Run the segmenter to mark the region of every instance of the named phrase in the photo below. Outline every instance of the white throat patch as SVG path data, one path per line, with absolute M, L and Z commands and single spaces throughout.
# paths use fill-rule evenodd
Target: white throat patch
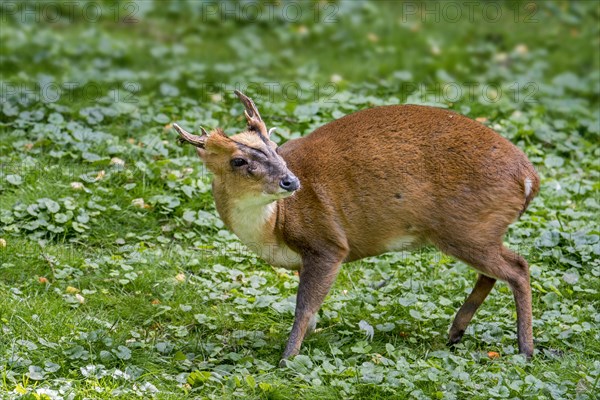
M 260 257 L 272 265 L 292 269 L 298 269 L 301 265 L 301 256 L 282 243 L 277 241 L 270 229 L 269 223 L 277 211 L 277 205 L 276 200 L 264 205 L 264 199 L 258 198 L 247 198 L 239 200 L 233 204 L 230 217 L 231 227 L 236 236 L 252 251 Z
M 272 202 L 265 205 L 264 203 L 255 198 L 247 198 L 236 201 L 233 205 L 230 218 L 233 232 L 238 236 L 243 243 L 248 244 L 262 241 L 264 237 L 264 230 L 266 225 L 273 216 L 276 211 L 276 203 Z

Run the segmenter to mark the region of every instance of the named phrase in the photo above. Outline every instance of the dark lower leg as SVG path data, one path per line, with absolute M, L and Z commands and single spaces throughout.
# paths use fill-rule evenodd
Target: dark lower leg
M 336 277 L 340 267 L 341 261 L 332 262 L 327 260 L 317 260 L 307 262 L 300 274 L 300 281 L 297 295 L 297 299 L 294 323 L 285 349 L 283 355 L 283 359 L 285 359 L 298 354 L 303 340 L 323 301 L 330 289 Z
M 458 343 L 461 339 L 467 327 L 477 310 L 490 292 L 496 281 L 496 279 L 480 274 L 472 291 L 457 313 L 454 320 L 449 333 L 449 339 L 448 344 L 452 345 Z
M 504 249 L 503 256 L 504 260 L 511 265 L 515 278 L 507 280 L 513 293 L 515 301 L 517 313 L 517 330 L 519 349 L 520 353 L 525 354 L 528 358 L 532 356 L 534 348 L 533 343 L 532 320 L 532 298 L 528 265 L 524 258 L 508 249 Z

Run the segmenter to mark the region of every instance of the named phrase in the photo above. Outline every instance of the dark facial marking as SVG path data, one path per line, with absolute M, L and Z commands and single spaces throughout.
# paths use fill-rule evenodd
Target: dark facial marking
M 239 142 L 235 141 L 233 142 L 242 150 L 246 150 L 252 152 L 252 153 L 261 155 L 268 159 L 270 155 L 270 156 L 274 156 L 276 154 L 267 143 L 267 151 L 269 154 L 267 154 L 264 150 L 255 148 Z
M 253 129 L 254 132 L 256 132 L 263 143 L 269 147 L 268 139 L 259 131 L 261 130 Z
M 244 151 L 248 151 L 252 153 L 260 155 L 266 158 L 268 157 L 266 153 L 261 149 L 258 149 L 241 143 L 234 141 L 234 142 L 240 150 Z

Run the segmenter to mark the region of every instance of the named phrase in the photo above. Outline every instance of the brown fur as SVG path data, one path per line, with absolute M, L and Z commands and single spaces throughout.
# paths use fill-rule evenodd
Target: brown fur
M 502 238 L 508 226 L 522 213 L 539 189 L 539 179 L 532 165 L 518 148 L 490 129 L 463 116 L 437 108 L 407 105 L 382 107 L 357 112 L 321 127 L 310 135 L 284 144 L 279 152 L 303 184 L 303 188 L 293 197 L 280 201 L 285 222 L 276 228 L 291 247 L 307 255 L 324 253 L 337 255 L 338 260 L 349 261 L 385 252 L 385 243 L 395 237 L 409 235 L 417 238 L 416 244 L 432 243 L 443 251 L 468 263 L 487 277 L 487 285 L 478 284 L 466 305 L 472 304 L 471 310 L 458 312 L 454 330 L 463 332 L 475 311 L 491 288 L 492 280 L 501 279 L 507 281 L 515 293 L 519 323 L 519 344 L 522 352 L 531 357 L 533 350 L 531 327 L 531 296 L 527 263 L 503 247 Z M 532 180 L 532 193 L 525 199 L 524 181 L 527 176 Z M 320 274 L 325 276 L 338 268 L 333 261 Z M 297 352 L 295 344 L 286 349 L 285 357 Z M 450 342 L 457 342 L 456 332 L 451 332 Z M 305 264 L 306 269 L 315 267 Z
M 277 200 L 275 211 L 262 227 L 258 245 L 286 246 L 301 256 L 300 277 L 294 325 L 283 358 L 297 354 L 310 323 L 333 283 L 342 263 L 390 251 L 390 244 L 399 238 L 406 238 L 411 247 L 432 243 L 442 251 L 468 263 L 480 273 L 476 286 L 457 314 L 449 335 L 450 344 L 459 341 L 472 317 L 498 279 L 508 282 L 514 294 L 517 308 L 519 349 L 527 356 L 533 355 L 530 288 L 528 265 L 522 257 L 503 247 L 502 239 L 508 227 L 524 210 L 539 190 L 539 177 L 523 152 L 489 128 L 456 113 L 432 107 L 406 105 L 378 107 L 357 112 L 327 124 L 305 137 L 290 141 L 278 148 L 278 156 L 264 163 L 273 163 L 272 173 L 277 181 L 288 169 L 300 179 L 302 187 L 292 196 Z M 237 177 L 234 184 L 227 166 L 237 149 L 233 143 L 220 143 L 211 155 L 202 157 L 216 174 L 214 192 L 218 210 L 227 225 L 235 228 L 236 221 L 232 220 L 232 199 L 256 194 L 260 185 L 274 185 L 266 174 L 257 182 Z M 258 136 L 249 131 L 225 140 L 244 142 L 259 149 L 271 146 Z M 531 193 L 525 197 L 525 178 L 531 180 Z

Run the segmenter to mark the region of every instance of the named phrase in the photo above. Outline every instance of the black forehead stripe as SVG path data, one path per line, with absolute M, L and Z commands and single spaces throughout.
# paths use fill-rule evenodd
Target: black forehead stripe
M 259 131 L 257 132 L 259 137 L 268 148 L 269 146 L 269 144 L 267 138 L 262 134 L 263 133 Z
M 239 148 L 243 150 L 245 149 L 254 152 L 258 153 L 266 157 L 268 157 L 266 153 L 262 150 L 246 145 L 236 141 L 234 141 Z
M 258 153 L 268 158 L 270 156 L 268 155 L 275 156 L 278 154 L 277 151 L 273 151 L 273 150 L 268 144 L 266 149 L 269 154 L 265 153 L 262 149 L 258 149 L 236 141 L 234 141 L 239 148 L 243 150 L 244 149 L 250 150 L 250 151 Z

